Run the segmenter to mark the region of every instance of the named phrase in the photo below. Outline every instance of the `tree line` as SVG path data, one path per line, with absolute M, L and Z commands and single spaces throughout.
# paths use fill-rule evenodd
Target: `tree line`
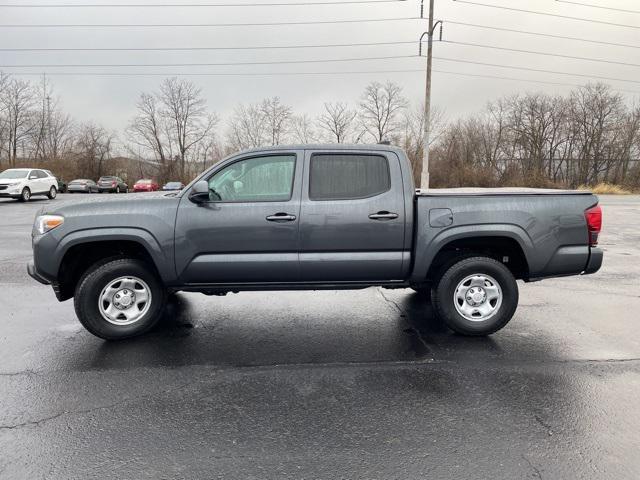
M 479 114 L 449 123 L 434 148 L 434 182 L 450 186 L 472 185 L 477 186 L 561 186 L 574 188 L 583 185 L 593 185 L 604 182 L 636 189 L 640 186 L 640 105 L 629 106 L 622 95 L 615 93 L 606 84 L 592 84 L 574 90 L 565 96 L 536 93 L 508 96 L 491 103 Z
M 404 148 L 412 163 L 415 179 L 421 176 L 425 118 L 423 104 L 408 101 L 399 85 L 392 82 L 370 82 L 355 102 L 325 102 L 317 116 L 297 112 L 277 96 L 254 103 L 239 103 L 225 121 L 209 109 L 201 89 L 190 81 L 173 77 L 163 80 L 155 90 L 141 93 L 137 101 L 135 114 L 121 132 L 114 132 L 96 123 L 76 121 L 64 112 L 61 102 L 46 78 L 34 82 L 0 74 L 0 168 L 34 165 L 53 170 L 65 178 L 118 174 L 131 178 L 153 176 L 162 182 L 177 179 L 186 181 L 230 153 L 243 149 L 293 143 L 375 143 L 386 141 Z M 469 117 L 446 121 L 443 111 L 436 108 L 432 114 L 432 186 L 575 186 L 606 181 L 635 188 L 640 187 L 640 106 L 629 106 L 624 97 L 603 84 L 594 84 L 576 89 L 565 96 L 531 93 L 505 97 L 488 104 L 485 110 Z

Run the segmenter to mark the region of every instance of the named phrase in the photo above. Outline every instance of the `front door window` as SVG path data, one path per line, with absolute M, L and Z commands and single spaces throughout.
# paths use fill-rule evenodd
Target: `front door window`
M 214 174 L 209 180 L 209 192 L 210 200 L 216 202 L 285 202 L 291 200 L 295 166 L 295 155 L 274 155 L 245 159 L 234 163 Z

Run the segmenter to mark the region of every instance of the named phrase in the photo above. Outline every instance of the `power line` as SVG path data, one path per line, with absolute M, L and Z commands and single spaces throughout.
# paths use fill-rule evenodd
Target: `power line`
M 640 29 L 640 26 L 610 22 L 571 16 L 550 13 L 516 8 L 502 6 L 489 4 L 466 0 L 453 0 L 454 2 L 498 9 L 545 16 L 560 18 L 579 21 L 627 28 Z
M 334 5 L 361 4 L 392 3 L 403 3 L 408 0 L 344 0 L 330 1 L 290 2 L 291 3 L 282 2 L 256 3 L 213 3 L 179 4 L 156 4 L 134 3 L 130 4 L 114 3 L 92 4 L 69 4 L 65 3 L 61 4 L 0 4 L 0 8 L 106 8 L 145 8 L 149 7 L 154 8 L 181 8 L 204 7 L 246 7 L 301 6 Z
M 145 28 L 149 27 L 154 28 L 185 27 L 247 27 L 270 26 L 307 25 L 340 24 L 366 23 L 416 20 L 422 20 L 418 17 L 400 17 L 398 18 L 356 19 L 344 20 L 305 21 L 283 22 L 245 23 L 222 23 L 200 24 L 0 24 L 0 28 Z
M 376 42 L 358 43 L 328 44 L 284 45 L 237 46 L 219 47 L 211 47 L 207 46 L 201 47 L 108 47 L 104 48 L 80 47 L 64 47 L 58 48 L 54 47 L 32 48 L 28 47 L 20 48 L 0 48 L 0 51 L 7 52 L 36 52 L 41 51 L 45 52 L 60 51 L 214 51 L 237 50 L 287 49 L 333 48 L 344 47 L 378 46 L 416 44 L 415 40 L 409 41 Z
M 625 9 L 612 7 L 609 7 L 587 3 L 565 0 L 556 0 L 557 2 L 570 4 L 587 7 L 621 12 L 628 13 L 640 14 L 640 11 L 636 10 Z
M 243 76 L 251 77 L 256 76 L 287 76 L 310 75 L 336 75 L 369 74 L 406 73 L 424 73 L 424 69 L 401 69 L 399 70 L 377 70 L 355 71 L 321 71 L 299 72 L 267 72 L 263 73 L 255 72 L 242 73 L 234 72 L 176 72 L 172 73 L 162 72 L 47 72 L 46 76 L 105 76 L 109 77 L 113 76 L 134 77 L 157 76 L 171 77 L 174 76 L 200 76 L 204 77 L 213 76 L 228 76 L 232 77 Z M 3 72 L 7 74 L 22 76 L 42 76 L 41 72 Z
M 580 74 L 568 72 L 531 68 L 529 67 L 522 67 L 498 64 L 473 61 L 469 60 L 448 58 L 446 57 L 433 57 L 439 60 L 477 65 L 488 66 L 500 68 L 513 69 L 527 71 L 565 75 L 586 78 L 594 80 L 600 80 L 617 81 L 638 84 L 640 84 L 640 80 L 632 80 L 601 76 Z
M 171 73 L 155 72 L 47 72 L 47 76 L 60 76 L 117 77 L 170 77 L 174 76 L 181 77 L 187 76 L 192 77 L 265 77 L 288 76 L 307 76 L 311 75 L 328 76 L 359 75 L 384 74 L 396 74 L 419 73 L 424 74 L 424 68 L 419 69 L 381 70 L 351 71 L 321 71 L 299 72 L 267 72 L 263 73 L 253 72 L 244 73 L 230 72 L 214 73 L 202 72 L 175 72 Z M 585 85 L 526 79 L 493 75 L 476 74 L 433 69 L 433 72 L 438 73 L 462 76 L 505 80 L 565 86 L 580 87 Z M 4 72 L 11 75 L 26 76 L 42 76 L 40 72 Z M 616 91 L 628 92 L 638 94 L 640 92 L 615 88 Z
M 584 85 L 561 82 L 556 82 L 537 80 L 533 80 L 520 78 L 500 76 L 495 75 L 477 74 L 439 70 L 432 70 L 438 73 L 462 76 L 483 78 L 505 80 L 541 84 L 556 85 L 560 86 L 583 87 Z M 614 88 L 618 91 L 640 94 L 640 91 L 633 90 L 629 90 Z
M 595 62 L 619 65 L 636 67 L 640 67 L 640 64 L 629 63 L 609 60 L 567 55 L 536 51 L 503 47 L 473 43 L 445 40 L 441 42 L 446 43 L 490 49 L 513 52 L 531 54 L 555 57 L 578 60 Z
M 531 35 L 535 36 L 559 39 L 577 41 L 601 45 L 622 47 L 640 49 L 640 45 L 634 45 L 621 43 L 609 42 L 584 38 L 552 34 L 507 28 L 492 26 L 446 20 L 445 22 L 448 24 L 458 25 L 491 30 Z
M 135 63 L 121 64 L 14 64 L 0 65 L 0 68 L 95 68 L 100 67 L 104 68 L 109 67 L 189 67 L 212 66 L 237 66 L 260 65 L 299 64 L 314 63 L 337 62 L 346 62 L 376 60 L 383 60 L 409 58 L 418 58 L 418 55 L 394 55 L 390 56 L 364 57 L 351 58 L 329 59 L 282 60 L 278 61 L 242 62 L 202 63 L 168 63 L 146 64 Z

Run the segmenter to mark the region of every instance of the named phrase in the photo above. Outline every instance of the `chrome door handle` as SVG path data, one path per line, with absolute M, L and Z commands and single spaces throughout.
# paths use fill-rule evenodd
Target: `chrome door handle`
M 267 221 L 276 222 L 288 222 L 295 221 L 297 217 L 295 215 L 291 215 L 286 213 L 276 213 L 276 214 L 265 217 Z
M 396 219 L 400 216 L 396 213 L 386 212 L 387 211 L 382 211 L 375 214 L 373 214 L 369 215 L 369 219 L 376 220 L 389 220 Z

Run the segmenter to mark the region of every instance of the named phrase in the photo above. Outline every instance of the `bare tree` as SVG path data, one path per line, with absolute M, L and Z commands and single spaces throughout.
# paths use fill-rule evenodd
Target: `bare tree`
M 372 139 L 376 142 L 381 142 L 388 139 L 397 132 L 400 127 L 401 112 L 406 109 L 408 104 L 406 99 L 402 95 L 402 88 L 396 84 L 389 82 L 382 84 L 378 82 L 372 82 L 366 88 L 361 98 L 359 115 L 362 126 Z
M 228 140 L 232 148 L 236 150 L 240 150 L 259 147 L 265 145 L 266 141 L 266 126 L 263 120 L 263 114 L 258 105 L 250 105 L 246 106 L 240 103 L 236 108 L 229 124 Z
M 348 105 L 342 102 L 332 103 L 328 102 L 324 104 L 324 112 L 319 116 L 317 121 L 319 127 L 327 136 L 330 142 L 341 143 L 345 143 L 352 134 L 354 129 L 354 122 L 357 115 L 356 111 L 349 109 Z
M 218 123 L 217 117 L 206 110 L 206 102 L 202 95 L 201 90 L 191 82 L 174 77 L 166 79 L 162 82 L 158 96 L 158 100 L 162 106 L 160 113 L 168 121 L 167 126 L 171 125 L 172 133 L 177 145 L 180 165 L 180 175 L 184 180 L 186 156 L 190 149 L 209 135 Z
M 426 115 L 423 104 L 406 109 L 403 113 L 401 138 L 395 142 L 402 146 L 411 162 L 414 179 L 417 183 L 421 176 L 423 165 L 423 134 Z M 431 109 L 431 138 L 430 145 L 433 145 L 439 138 L 444 127 L 444 111 L 436 106 Z
M 314 129 L 313 122 L 307 114 L 303 114 L 301 115 L 295 115 L 292 117 L 291 126 L 292 134 L 296 142 L 303 144 L 311 144 L 317 142 L 317 134 Z
M 9 81 L 9 76 L 4 74 L 3 72 L 0 72 L 0 166 L 5 153 L 7 157 L 9 156 L 8 141 L 9 128 L 8 125 L 8 117 L 6 114 L 7 106 L 3 100 L 5 96 Z
M 260 110 L 266 127 L 267 138 L 271 145 L 278 145 L 282 143 L 286 135 L 289 133 L 292 116 L 292 111 L 290 107 L 282 104 L 278 96 L 272 98 L 263 100 L 260 106 Z
M 35 97 L 33 88 L 29 82 L 17 79 L 9 79 L 0 101 L 2 103 L 6 118 L 7 142 L 7 147 L 9 162 L 10 166 L 15 166 L 18 155 L 18 148 L 30 135 L 34 127 L 34 113 L 33 109 L 35 101 Z
M 160 90 L 154 94 L 142 93 L 137 104 L 137 114 L 130 122 L 126 130 L 127 137 L 130 144 L 129 152 L 137 150 L 131 146 L 143 148 L 143 152 L 149 152 L 159 164 L 159 175 L 163 181 L 177 174 L 181 179 L 186 180 L 186 166 L 191 151 L 196 149 L 197 145 L 211 136 L 218 122 L 217 117 L 206 110 L 206 103 L 200 89 L 190 82 L 174 78 L 165 79 L 161 84 Z M 199 156 L 194 152 L 193 160 L 199 162 Z M 178 166 L 178 172 L 174 167 L 175 162 Z
M 101 126 L 91 123 L 81 124 L 78 131 L 75 150 L 79 166 L 78 170 L 81 175 L 87 178 L 96 178 L 101 176 L 105 173 L 104 169 L 106 164 L 111 158 L 115 135 L 109 132 Z
M 126 130 L 127 137 L 131 143 L 138 147 L 142 148 L 144 152 L 151 152 L 155 160 L 160 164 L 161 175 L 163 178 L 168 172 L 168 160 L 170 160 L 170 145 L 171 137 L 167 135 L 167 129 L 165 125 L 165 118 L 161 116 L 159 111 L 158 102 L 155 96 L 147 93 L 142 93 L 136 106 L 138 113 L 130 122 Z

